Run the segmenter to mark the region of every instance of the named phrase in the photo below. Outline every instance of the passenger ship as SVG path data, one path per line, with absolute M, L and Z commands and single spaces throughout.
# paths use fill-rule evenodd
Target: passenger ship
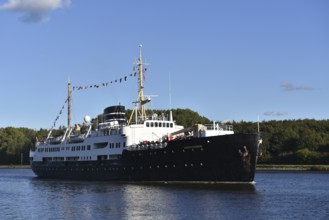
M 85 180 L 131 181 L 148 182 L 158 181 L 166 182 L 253 182 L 255 174 L 259 144 L 258 134 L 235 134 L 231 125 L 215 123 L 208 125 L 197 124 L 188 128 L 176 124 L 170 111 L 169 116 L 147 115 L 145 106 L 151 99 L 144 97 L 142 50 L 140 45 L 139 58 L 136 65 L 138 72 L 138 97 L 128 121 L 125 114 L 125 107 L 121 105 L 116 105 L 105 108 L 103 112 L 103 122 L 97 125 L 96 130 L 89 116 L 85 116 L 84 123 L 88 128 L 85 133 L 78 133 L 70 124 L 71 96 L 71 85 L 68 81 L 68 124 L 65 134 L 59 137 L 52 137 L 50 131 L 47 138 L 41 142 L 37 142 L 34 148 L 30 150 L 30 160 L 32 169 L 39 178 L 47 178 Z

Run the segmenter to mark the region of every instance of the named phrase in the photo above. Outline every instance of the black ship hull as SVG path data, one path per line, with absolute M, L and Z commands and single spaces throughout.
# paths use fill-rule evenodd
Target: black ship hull
M 195 138 L 169 141 L 165 148 L 136 150 L 124 150 L 120 158 L 113 160 L 86 161 L 56 161 L 40 162 L 32 161 L 31 165 L 34 172 L 39 178 L 71 179 L 78 180 L 99 180 L 122 181 L 161 181 L 165 182 L 176 181 L 183 182 L 187 181 L 198 182 L 253 182 L 254 178 L 257 159 L 258 143 L 258 139 L 256 134 L 234 134 L 200 138 Z

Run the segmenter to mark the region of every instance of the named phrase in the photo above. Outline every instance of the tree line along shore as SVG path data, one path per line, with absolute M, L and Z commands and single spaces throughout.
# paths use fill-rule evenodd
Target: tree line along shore
M 327 171 L 329 163 L 329 120 L 302 119 L 298 120 L 264 121 L 260 122 L 260 134 L 263 141 L 260 151 L 261 155 L 258 160 L 258 167 L 260 170 L 273 169 L 294 169 L 293 164 L 297 169 L 320 170 Z M 35 144 L 36 140 L 43 140 L 47 137 L 48 129 L 41 129 L 37 130 L 28 128 L 5 127 L 0 129 L 0 165 L 7 165 L 12 166 L 29 164 L 29 151 Z M 189 127 L 195 124 L 211 124 L 212 122 L 207 118 L 189 109 L 173 109 L 173 117 L 177 123 L 185 127 Z M 256 133 L 258 129 L 258 122 L 233 121 L 228 124 L 232 124 L 235 133 Z M 53 131 L 53 136 L 62 135 L 65 130 L 65 126 L 61 126 Z M 153 110 L 152 113 L 169 115 L 169 110 Z M 97 117 L 99 123 L 102 119 L 102 114 Z M 126 115 L 130 114 L 132 110 L 127 110 Z M 81 125 L 83 132 L 85 126 Z M 286 167 L 280 167 L 280 165 L 286 165 Z

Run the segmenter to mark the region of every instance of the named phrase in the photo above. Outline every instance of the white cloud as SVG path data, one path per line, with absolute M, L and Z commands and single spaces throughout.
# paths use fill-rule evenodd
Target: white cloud
M 274 114 L 274 112 L 272 111 L 268 111 L 270 112 L 264 112 L 263 114 L 266 116 L 270 116 Z
M 276 116 L 281 116 L 288 115 L 288 113 L 286 112 L 281 112 L 283 111 L 279 112 L 276 112 Z
M 314 90 L 314 88 L 302 85 L 298 86 L 296 86 L 289 82 L 283 82 L 285 83 L 281 83 L 280 87 L 285 91 L 297 91 Z
M 52 11 L 61 8 L 65 7 L 69 7 L 71 3 L 71 0 L 8 0 L 7 2 L 1 5 L 0 6 L 0 10 L 13 12 L 22 14 L 22 15 L 21 19 L 25 22 L 40 22 L 44 21 L 48 18 L 48 14 Z
M 263 115 L 266 116 L 283 116 L 288 115 L 288 113 L 283 111 L 273 112 L 275 111 L 267 111 L 269 112 L 264 112 Z

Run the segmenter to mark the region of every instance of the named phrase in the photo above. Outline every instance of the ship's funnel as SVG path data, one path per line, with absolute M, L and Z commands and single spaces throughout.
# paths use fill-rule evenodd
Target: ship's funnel
M 103 118 L 104 122 L 112 122 L 116 121 L 120 124 L 125 124 L 126 122 L 125 111 L 125 107 L 120 105 L 116 105 L 118 106 L 111 106 L 104 109 L 104 111 Z

